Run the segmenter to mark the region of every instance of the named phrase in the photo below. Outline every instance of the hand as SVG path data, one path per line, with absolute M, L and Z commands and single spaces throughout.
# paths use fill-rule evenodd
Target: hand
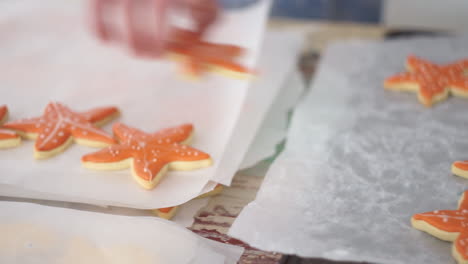
M 218 7 L 217 0 L 91 0 L 91 20 L 94 31 L 99 38 L 105 41 L 116 41 L 122 43 L 137 55 L 157 57 L 165 52 L 165 41 L 171 27 L 168 23 L 168 13 L 170 9 L 174 8 L 187 10 L 193 20 L 195 27 L 197 33 L 203 34 L 206 30 L 216 19 L 219 11 Z

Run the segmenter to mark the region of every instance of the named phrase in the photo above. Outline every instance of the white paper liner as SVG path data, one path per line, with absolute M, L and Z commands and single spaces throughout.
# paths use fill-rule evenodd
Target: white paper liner
M 0 99 L 10 106 L 11 119 L 36 116 L 41 114 L 46 104 L 52 100 L 61 101 L 78 111 L 105 105 L 116 105 L 123 111 L 120 121 L 148 132 L 188 122 L 195 124 L 195 136 L 193 146 L 210 154 L 215 162 L 210 168 L 186 172 L 170 172 L 153 191 L 144 191 L 133 181 L 129 170 L 106 172 L 87 170 L 80 165 L 81 156 L 96 150 L 85 146 L 73 145 L 63 154 L 46 161 L 35 161 L 32 157 L 33 141 L 27 141 L 20 147 L 0 152 L 0 167 L 3 173 L 0 179 L 1 195 L 17 196 L 10 190 L 24 189 L 29 198 L 50 199 L 148 209 L 166 207 L 181 204 L 197 196 L 211 178 L 226 170 L 220 166 L 226 148 L 239 117 L 248 89 L 248 82 L 244 80 L 235 80 L 212 74 L 195 84 L 179 79 L 171 67 L 173 63 L 135 59 L 122 51 L 99 45 L 85 30 L 80 10 L 82 1 L 66 1 L 49 0 L 40 2 L 30 1 L 26 4 L 9 1 L 1 3 L 0 19 L 6 23 L 0 29 L 2 40 L 0 44 L 0 68 L 3 72 L 0 78 Z M 218 28 L 213 30 L 210 38 L 218 41 L 237 44 L 247 48 L 250 52 L 242 62 L 250 67 L 256 61 L 265 20 L 270 1 L 260 1 L 257 5 L 241 11 L 228 13 L 222 19 Z M 234 172 L 225 176 L 232 179 Z M 110 132 L 110 125 L 104 128 Z
M 423 232 L 411 228 L 410 219 L 413 214 L 440 209 L 455 209 L 462 191 L 468 187 L 468 180 L 451 175 L 450 166 L 453 161 L 468 158 L 468 141 L 466 137 L 468 100 L 451 97 L 432 108 L 426 108 L 418 102 L 415 94 L 383 90 L 383 79 L 403 71 L 407 54 L 414 54 L 439 63 L 448 63 L 468 56 L 468 37 L 454 38 L 435 38 L 404 40 L 381 43 L 358 42 L 333 45 L 325 54 L 311 90 L 294 114 L 285 151 L 272 165 L 255 200 L 244 209 L 231 228 L 230 234 L 257 248 L 308 257 L 319 257 L 340 260 L 366 261 L 376 263 L 452 263 L 451 244 L 437 239 Z
M 235 264 L 243 252 L 242 248 L 206 240 L 189 231 L 171 222 L 159 219 L 144 217 L 119 216 L 59 208 L 26 203 L 1 201 L 0 208 L 2 215 L 0 222 L 0 228 L 2 232 L 0 239 L 0 263 L 40 263 L 113 263 L 185 263 L 189 264 L 224 263 Z

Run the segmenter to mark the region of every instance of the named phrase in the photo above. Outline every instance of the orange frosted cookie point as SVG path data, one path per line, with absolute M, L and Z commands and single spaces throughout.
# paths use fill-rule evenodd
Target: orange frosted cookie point
M 80 144 L 96 147 L 103 147 L 115 143 L 113 137 L 97 127 L 95 124 L 110 120 L 118 114 L 118 109 L 114 107 L 98 108 L 82 113 L 75 112 L 62 104 L 54 102 L 48 104 L 42 116 L 34 118 L 24 119 L 5 124 L 5 127 L 12 129 L 27 138 L 36 139 L 34 152 L 36 159 L 45 159 L 56 155 L 64 150 L 74 141 Z
M 180 206 L 173 206 L 175 207 L 171 207 L 156 209 L 156 213 L 158 217 L 163 218 L 169 220 L 173 218 L 179 207 Z
M 468 178 L 468 161 L 457 161 L 452 164 L 452 170 L 451 168 L 452 173 L 456 175 L 461 177 Z
M 445 65 L 438 65 L 414 56 L 408 56 L 406 64 L 408 71 L 406 72 L 397 74 L 386 79 L 384 85 L 385 89 L 417 92 L 419 101 L 426 106 L 430 107 L 435 103 L 446 99 L 450 93 L 456 96 L 464 97 L 468 97 L 468 76 L 465 74 L 468 70 L 468 60 L 461 60 L 451 64 Z
M 142 186 L 147 189 L 153 189 L 169 169 L 174 170 L 191 170 L 210 166 L 212 162 L 210 155 L 186 145 L 190 143 L 193 131 L 193 126 L 188 124 L 166 129 L 153 133 L 146 133 L 137 129 L 129 127 L 121 123 L 116 123 L 113 127 L 113 131 L 119 142 L 119 143 L 82 157 L 82 162 L 85 167 L 98 170 L 122 170 L 130 167 L 135 180 Z
M 458 210 L 438 210 L 414 215 L 411 220 L 412 226 L 417 229 L 428 233 L 442 240 L 454 242 L 452 249 L 452 254 L 458 263 L 462 263 L 464 264 L 468 263 L 468 191 L 465 191 L 460 200 L 459 201 Z
M 202 40 L 200 35 L 191 31 L 178 28 L 179 29 L 174 29 L 167 46 L 169 53 L 175 55 L 176 58 L 182 58 L 183 72 L 190 77 L 195 78 L 200 76 L 207 71 L 213 71 L 236 78 L 247 78 L 253 75 L 255 73 L 234 61 L 244 53 L 243 48 L 234 45 L 210 43 Z
M 9 148 L 17 146 L 21 143 L 21 139 L 20 136 L 12 131 L 0 128 L 0 149 L 7 148 Z M 0 106 L 0 126 L 7 120 L 8 116 L 8 109 L 7 107 L 3 105 L 4 106 Z

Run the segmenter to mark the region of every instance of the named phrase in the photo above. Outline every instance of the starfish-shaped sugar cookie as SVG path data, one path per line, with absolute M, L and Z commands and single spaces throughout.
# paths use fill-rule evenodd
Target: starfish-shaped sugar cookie
M 174 29 L 167 45 L 169 53 L 173 55 L 172 57 L 179 59 L 183 62 L 183 72 L 192 77 L 197 77 L 209 70 L 225 74 L 231 77 L 240 78 L 245 78 L 252 75 L 252 71 L 236 63 L 234 60 L 240 56 L 241 56 L 244 51 L 242 48 L 234 45 L 221 44 L 217 44 L 204 41 L 201 39 L 201 35 L 194 32 L 182 29 Z
M 452 168 L 451 169 L 452 173 L 456 175 L 461 177 L 468 178 L 468 161 L 457 161 L 452 164 Z
M 129 127 L 121 123 L 115 123 L 112 130 L 119 141 L 119 144 L 111 146 L 97 152 L 86 155 L 81 158 L 84 166 L 91 169 L 104 170 L 120 170 L 130 167 L 135 180 L 142 186 L 147 189 L 151 189 L 155 187 L 168 169 L 177 170 L 191 170 L 206 167 L 211 165 L 212 161 L 209 155 L 196 149 L 187 146 L 192 139 L 193 126 L 188 124 L 166 129 L 153 133 L 146 133 L 134 128 Z
M 20 136 L 13 132 L 5 129 L 0 129 L 0 149 L 5 148 L 9 148 L 17 146 L 21 143 L 21 140 Z M 4 106 L 0 106 L 0 126 L 7 120 L 8 116 L 8 109 L 7 107 L 3 105 Z
M 454 63 L 446 65 L 438 65 L 419 58 L 415 56 L 409 56 L 407 59 L 407 66 L 408 72 L 401 73 L 387 78 L 384 83 L 385 88 L 392 90 L 410 91 L 417 92 L 419 101 L 426 106 L 430 107 L 434 103 L 438 102 L 447 98 L 450 93 L 456 96 L 463 97 L 468 97 L 468 59 L 458 61 Z
M 465 191 L 458 203 L 458 210 L 438 210 L 414 215 L 411 220 L 412 226 L 417 229 L 424 231 L 442 240 L 454 242 L 452 249 L 452 254 L 459 264 L 468 264 L 468 191 Z
M 107 107 L 97 108 L 81 113 L 74 112 L 63 104 L 54 102 L 48 104 L 42 116 L 40 117 L 25 119 L 7 123 L 4 126 L 17 132 L 24 137 L 32 139 L 36 139 L 34 156 L 38 159 L 43 159 L 51 157 L 58 154 L 64 150 L 75 140 L 77 143 L 93 147 L 103 147 L 115 143 L 113 137 L 97 127 L 96 124 L 103 124 L 118 115 L 118 109 L 114 107 Z

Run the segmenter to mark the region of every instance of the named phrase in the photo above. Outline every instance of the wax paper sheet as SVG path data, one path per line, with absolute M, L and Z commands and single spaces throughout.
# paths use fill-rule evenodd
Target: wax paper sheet
M 154 210 L 143 210 L 131 208 L 108 206 L 103 206 L 88 204 L 67 202 L 52 200 L 43 200 L 23 198 L 13 197 L 4 197 L 0 196 L 0 201 L 21 202 L 35 203 L 36 204 L 65 208 L 95 212 L 117 215 L 134 216 L 141 216 L 156 217 Z M 184 227 L 191 227 L 194 221 L 194 217 L 197 212 L 208 203 L 209 197 L 204 198 L 195 199 L 183 204 L 179 207 L 175 216 L 170 220 Z M 16 192 L 20 192 L 17 189 Z
M 270 43 L 275 45 L 263 45 L 260 61 L 268 61 L 268 63 L 261 63 L 260 74 L 269 78 L 260 77 L 253 85 L 250 89 L 240 114 L 240 117 L 236 125 L 237 129 L 233 130 L 231 141 L 225 151 L 223 158 L 220 162 L 223 170 L 218 172 L 212 180 L 222 184 L 229 185 L 232 179 L 232 175 L 238 170 L 258 130 L 261 126 L 267 112 L 272 109 L 271 105 L 280 92 L 286 79 L 290 77 L 295 67 L 302 44 L 302 35 L 293 33 L 269 31 L 265 38 L 265 43 Z M 285 107 L 281 105 L 275 110 L 279 112 L 285 112 Z M 291 90 L 291 97 L 297 94 L 297 90 Z M 286 98 L 282 103 L 290 104 L 290 100 Z M 268 141 L 274 148 L 275 142 L 268 139 Z M 250 151 L 253 155 L 262 152 Z M 257 155 L 261 159 L 266 156 Z M 277 117 L 284 118 L 284 114 Z M 266 90 L 261 88 L 266 86 Z
M 27 203 L 1 201 L 0 206 L 0 227 L 2 235 L 0 239 L 0 262 L 7 263 L 89 263 L 189 263 L 226 263 L 235 264 L 244 250 L 242 248 L 218 243 L 201 238 L 188 230 L 168 221 L 145 217 L 120 216 L 51 207 Z
M 135 59 L 120 50 L 102 46 L 86 32 L 82 15 L 82 1 L 3 1 L 0 5 L 1 34 L 0 53 L 0 99 L 9 105 L 12 119 L 16 119 L 40 115 L 48 102 L 52 100 L 61 101 L 78 111 L 105 105 L 116 105 L 123 111 L 120 121 L 147 131 L 151 131 L 188 122 L 195 124 L 195 134 L 193 146 L 211 154 L 215 164 L 210 168 L 187 172 L 170 172 L 153 191 L 144 191 L 133 182 L 129 170 L 109 172 L 94 171 L 83 168 L 79 163 L 80 156 L 96 150 L 85 146 L 73 145 L 63 154 L 46 161 L 36 161 L 32 159 L 33 142 L 27 140 L 21 147 L 0 152 L 1 186 L 10 190 L 18 187 L 27 190 L 29 198 L 50 199 L 150 209 L 178 205 L 198 196 L 209 180 L 222 171 L 221 161 L 239 117 L 248 89 L 248 82 L 244 80 L 235 80 L 216 75 L 209 75 L 201 82 L 189 83 L 174 74 L 173 63 Z M 253 66 L 256 61 L 265 20 L 270 1 L 261 1 L 249 9 L 228 13 L 222 17 L 219 27 L 214 29 L 209 38 L 215 41 L 232 43 L 246 47 L 249 51 L 242 63 Z M 1 191 L 2 196 L 14 194 Z M 105 129 L 110 130 L 109 124 Z
M 468 57 L 468 37 L 400 40 L 388 42 L 358 42 L 335 44 L 325 53 L 311 90 L 298 107 L 294 114 L 285 150 L 270 168 L 255 201 L 244 209 L 231 228 L 230 234 L 258 248 L 309 257 L 319 257 L 341 260 L 366 261 L 380 263 L 453 263 L 450 251 L 451 244 L 434 238 L 426 233 L 411 228 L 410 219 L 413 214 L 439 209 L 455 209 L 460 195 L 468 186 L 468 180 L 451 175 L 450 168 L 452 162 L 459 159 L 466 159 L 468 154 L 468 141 L 465 136 L 468 125 L 468 100 L 451 97 L 429 109 L 417 102 L 416 94 L 383 90 L 384 78 L 404 70 L 406 55 L 414 54 L 442 64 Z
M 282 86 L 281 90 L 262 123 L 260 128 L 252 142 L 240 166 L 240 169 L 250 168 L 266 158 L 273 156 L 276 152 L 277 145 L 285 138 L 288 128 L 288 121 L 290 113 L 296 105 L 305 88 L 303 80 L 298 72 L 296 71 L 290 74 Z

